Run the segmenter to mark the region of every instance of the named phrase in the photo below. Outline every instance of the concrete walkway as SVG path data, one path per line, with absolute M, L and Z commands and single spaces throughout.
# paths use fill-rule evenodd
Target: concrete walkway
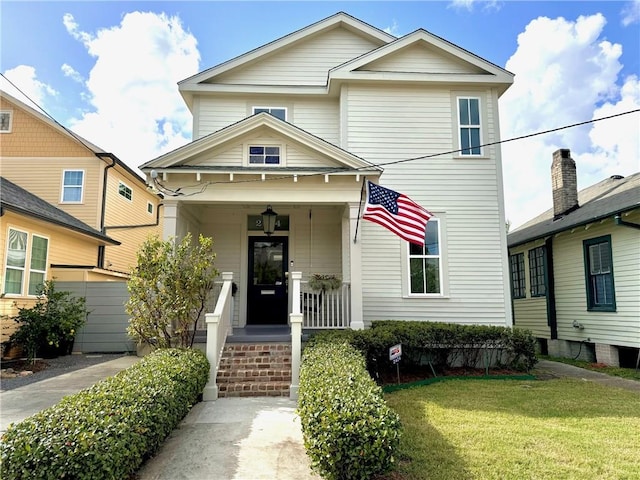
M 634 391 L 640 393 L 640 381 L 611 376 L 604 373 L 585 369 L 562 363 L 545 360 L 540 360 L 536 365 L 534 372 L 535 375 L 544 377 L 546 375 L 554 377 L 566 377 L 579 378 L 587 381 L 591 381 L 611 387 L 624 389 Z

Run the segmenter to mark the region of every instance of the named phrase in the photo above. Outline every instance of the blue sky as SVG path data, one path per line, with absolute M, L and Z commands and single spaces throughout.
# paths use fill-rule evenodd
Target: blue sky
M 60 122 L 103 149 L 115 153 L 132 168 L 191 140 L 191 117 L 177 90 L 176 82 L 341 11 L 398 36 L 423 28 L 517 74 L 513 87 L 501 98 L 501 119 L 503 139 L 640 108 L 640 1 L 461 1 L 257 2 L 119 2 L 41 2 L 0 0 L 0 71 Z M 640 170 L 639 113 L 608 121 L 502 146 L 507 217 L 515 227 L 551 206 L 549 170 L 553 150 L 570 147 L 578 168 L 580 189 L 613 174 L 627 175 Z M 2 88 L 14 93 L 2 78 Z

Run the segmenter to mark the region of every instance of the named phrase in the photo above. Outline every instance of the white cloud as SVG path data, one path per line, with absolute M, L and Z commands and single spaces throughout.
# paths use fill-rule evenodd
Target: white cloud
M 451 7 L 458 10 L 466 10 L 470 12 L 474 10 L 474 6 L 481 5 L 483 10 L 498 10 L 502 7 L 502 2 L 498 0 L 452 0 L 450 4 Z
M 551 19 L 542 17 L 532 20 L 518 37 L 518 48 L 506 64 L 506 69 L 516 74 L 514 84 L 500 100 L 501 132 L 504 139 L 598 118 L 633 108 L 638 102 L 638 78 L 628 78 L 623 87 L 619 83 L 621 45 L 601 39 L 606 20 L 600 13 L 572 21 L 561 18 Z M 514 228 L 551 207 L 550 167 L 553 152 L 559 148 L 569 148 L 577 165 L 579 189 L 603 179 L 613 173 L 626 175 L 638 170 L 638 116 L 628 115 L 616 119 L 561 131 L 520 141 L 507 143 L 502 146 L 506 213 Z
M 396 20 L 394 20 L 392 25 L 391 26 L 384 29 L 385 32 L 391 35 L 398 36 L 399 36 L 399 28 L 398 24 Z
M 48 98 L 58 95 L 58 92 L 51 86 L 37 79 L 36 71 L 34 67 L 26 65 L 20 65 L 12 69 L 5 71 L 4 75 L 9 81 L 2 79 L 2 90 L 35 109 L 40 111 L 40 107 L 45 108 L 46 102 Z M 15 84 L 18 88 L 15 87 L 11 84 Z
M 635 23 L 640 23 L 640 0 L 633 0 L 626 3 L 621 13 L 622 17 L 622 23 L 625 27 Z
M 146 12 L 134 12 L 125 14 L 119 25 L 93 33 L 83 32 L 70 14 L 64 15 L 63 22 L 69 34 L 82 43 L 95 61 L 86 82 L 88 92 L 84 95 L 93 108 L 71 122 L 71 128 L 102 148 L 114 153 L 122 160 L 134 168 L 161 154 L 185 144 L 191 139 L 191 115 L 178 91 L 177 82 L 198 72 L 200 58 L 195 37 L 183 28 L 181 21 L 178 17 Z
M 70 78 L 79 83 L 83 83 L 84 81 L 82 77 L 79 72 L 77 72 L 74 68 L 69 65 L 65 63 L 60 67 L 62 71 L 65 76 Z

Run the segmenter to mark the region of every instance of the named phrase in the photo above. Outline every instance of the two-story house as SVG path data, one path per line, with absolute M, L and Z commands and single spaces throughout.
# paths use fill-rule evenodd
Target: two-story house
M 164 195 L 164 235 L 181 237 L 188 232 L 213 237 L 217 249 L 216 268 L 231 273 L 239 289 L 234 298 L 234 326 L 287 323 L 287 273 L 300 271 L 304 281 L 314 274 L 335 275 L 344 281 L 337 299 L 325 300 L 322 319 L 311 318 L 314 307 L 305 303 L 305 327 L 364 327 L 378 319 L 420 320 L 511 326 L 509 284 L 499 130 L 498 99 L 513 82 L 513 74 L 423 29 L 398 38 L 344 13 L 339 13 L 179 82 L 179 89 L 193 116 L 193 141 L 140 167 Z M 427 224 L 425 247 L 411 244 L 376 224 L 362 220 L 365 179 L 406 195 L 435 215 Z M 272 232 L 264 222 L 273 212 L 276 223 Z
M 143 178 L 112 154 L 104 151 L 7 93 L 0 91 L 0 175 L 12 191 L 2 191 L 4 211 L 11 213 L 0 218 L 1 275 L 0 280 L 0 313 L 5 317 L 15 314 L 15 303 L 26 304 L 35 300 L 37 278 L 64 281 L 125 281 L 131 268 L 135 265 L 138 247 L 148 236 L 161 234 L 161 197 L 149 190 Z M 10 332 L 14 322 L 3 325 L 3 332 Z M 20 258 L 19 265 L 12 264 L 17 254 Z M 37 267 L 33 267 L 37 250 Z

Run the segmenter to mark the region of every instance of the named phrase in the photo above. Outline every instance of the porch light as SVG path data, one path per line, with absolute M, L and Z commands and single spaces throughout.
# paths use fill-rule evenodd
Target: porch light
M 266 235 L 269 236 L 274 233 L 276 223 L 277 213 L 273 211 L 271 205 L 268 205 L 266 210 L 261 213 L 262 218 L 263 230 Z

